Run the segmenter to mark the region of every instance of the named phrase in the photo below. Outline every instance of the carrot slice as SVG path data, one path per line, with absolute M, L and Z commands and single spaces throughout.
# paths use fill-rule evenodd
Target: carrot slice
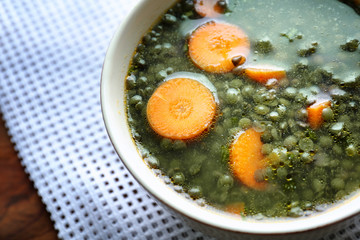
M 320 128 L 323 122 L 323 120 L 322 113 L 324 108 L 330 107 L 331 103 L 329 100 L 318 100 L 307 108 L 308 117 L 308 121 L 310 126 L 312 129 L 316 129 Z
M 246 34 L 237 26 L 224 23 L 212 22 L 208 22 L 195 30 L 190 37 L 189 42 L 189 55 L 194 64 L 206 71 L 216 73 L 223 73 L 231 71 L 235 67 L 232 61 L 233 58 L 241 56 L 246 57 L 250 50 L 250 43 Z
M 256 170 L 262 169 L 266 167 L 266 162 L 263 155 L 261 151 L 263 143 L 261 141 L 261 133 L 257 132 L 252 128 L 251 128 L 240 134 L 238 138 L 232 143 L 230 150 L 230 167 L 233 173 L 241 182 L 249 187 L 259 190 L 264 190 L 266 187 L 266 182 L 257 182 L 255 179 L 255 174 Z
M 280 80 L 285 77 L 286 77 L 286 71 L 283 69 L 272 66 L 266 66 L 262 67 L 249 67 L 245 69 L 245 75 L 254 80 L 260 83 L 265 84 L 266 84 L 269 79 L 275 79 Z
M 225 211 L 233 214 L 237 214 L 239 215 L 244 213 L 245 211 L 245 204 L 242 202 L 236 202 L 234 203 L 229 204 L 225 207 Z
M 218 4 L 219 0 L 195 0 L 194 2 L 194 6 L 195 10 L 200 16 L 205 17 L 216 17 L 223 13 L 225 9 Z
M 193 138 L 199 135 L 211 125 L 216 113 L 216 103 L 213 95 L 209 89 L 199 82 L 195 80 L 187 78 L 175 78 L 165 82 L 158 87 L 150 98 L 147 105 L 147 118 L 152 129 L 160 135 L 167 138 L 174 139 L 182 139 L 184 140 Z

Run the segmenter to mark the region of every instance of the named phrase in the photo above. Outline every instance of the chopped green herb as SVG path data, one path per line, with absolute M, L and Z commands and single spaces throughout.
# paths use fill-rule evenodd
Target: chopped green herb
M 263 54 L 267 54 L 273 51 L 273 46 L 270 41 L 270 40 L 265 39 L 267 40 L 260 40 L 255 42 L 254 46 L 254 50 L 259 53 Z
M 358 48 L 359 44 L 359 40 L 357 39 L 351 39 L 353 40 L 349 40 L 344 44 L 340 45 L 340 48 L 345 51 L 352 52 L 356 51 Z
M 312 55 L 317 52 L 318 43 L 314 42 L 310 44 L 306 46 L 305 46 L 297 51 L 298 56 L 303 57 L 307 57 Z

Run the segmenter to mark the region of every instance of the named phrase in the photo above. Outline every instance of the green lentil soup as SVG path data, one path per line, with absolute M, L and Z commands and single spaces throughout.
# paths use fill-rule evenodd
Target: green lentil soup
M 336 0 L 271 0 L 267 1 L 257 0 L 219 0 L 216 6 L 220 11 L 210 17 L 196 11 L 196 1 L 182 0 L 169 9 L 145 35 L 137 47 L 126 80 L 128 120 L 132 135 L 145 162 L 166 177 L 176 190 L 203 204 L 209 205 L 221 210 L 235 212 L 245 216 L 286 217 L 297 217 L 309 215 L 341 201 L 360 189 L 360 94 L 358 88 L 360 84 L 360 52 L 358 48 L 360 37 L 360 17 L 354 1 L 346 4 Z M 213 95 L 217 107 L 215 119 L 202 134 L 191 139 L 173 139 L 160 136 L 149 124 L 147 114 L 147 103 L 160 84 L 175 78 L 190 78 L 204 85 Z M 189 38 L 200 27 L 212 22 L 238 26 L 248 37 L 250 48 L 248 55 L 231 59 L 234 65 L 231 71 L 214 73 L 200 69 L 189 56 Z M 238 136 L 250 129 L 261 135 L 258 154 L 266 164 L 251 175 L 256 182 L 267 184 L 265 190 L 250 187 L 237 177 L 230 165 L 231 147 Z M 259 66 L 274 66 L 278 69 L 283 69 L 284 74 L 279 77 L 273 74 L 265 81 L 252 78 L 247 69 Z M 270 73 L 256 73 L 262 79 Z M 239 208 L 233 211 L 234 205 Z

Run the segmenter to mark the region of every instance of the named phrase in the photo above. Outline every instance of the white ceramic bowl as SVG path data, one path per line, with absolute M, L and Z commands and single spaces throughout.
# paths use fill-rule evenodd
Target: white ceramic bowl
M 353 196 L 345 202 L 319 214 L 312 216 L 279 221 L 267 220 L 257 221 L 249 219 L 243 219 L 225 214 L 207 207 L 202 207 L 190 200 L 185 198 L 166 185 L 162 179 L 156 176 L 153 172 L 145 163 L 139 154 L 130 133 L 127 122 L 124 89 L 125 91 L 125 79 L 132 55 L 143 34 L 152 26 L 163 12 L 173 4 L 176 0 L 143 0 L 132 11 L 117 30 L 108 49 L 104 63 L 101 84 L 101 101 L 103 116 L 108 133 L 116 151 L 125 165 L 138 182 L 161 203 L 189 222 L 190 226 L 212 236 L 222 239 L 265 239 L 314 239 L 325 234 L 330 230 L 334 231 L 342 228 L 360 212 L 360 198 L 359 194 Z

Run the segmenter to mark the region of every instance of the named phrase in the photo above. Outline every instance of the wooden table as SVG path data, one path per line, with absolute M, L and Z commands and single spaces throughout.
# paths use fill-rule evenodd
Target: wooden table
M 25 173 L 23 168 L 20 164 L 20 161 L 15 151 L 5 128 L 4 123 L 0 114 L 0 240 L 50 240 L 57 239 L 57 233 L 54 228 L 50 216 L 28 177 Z

